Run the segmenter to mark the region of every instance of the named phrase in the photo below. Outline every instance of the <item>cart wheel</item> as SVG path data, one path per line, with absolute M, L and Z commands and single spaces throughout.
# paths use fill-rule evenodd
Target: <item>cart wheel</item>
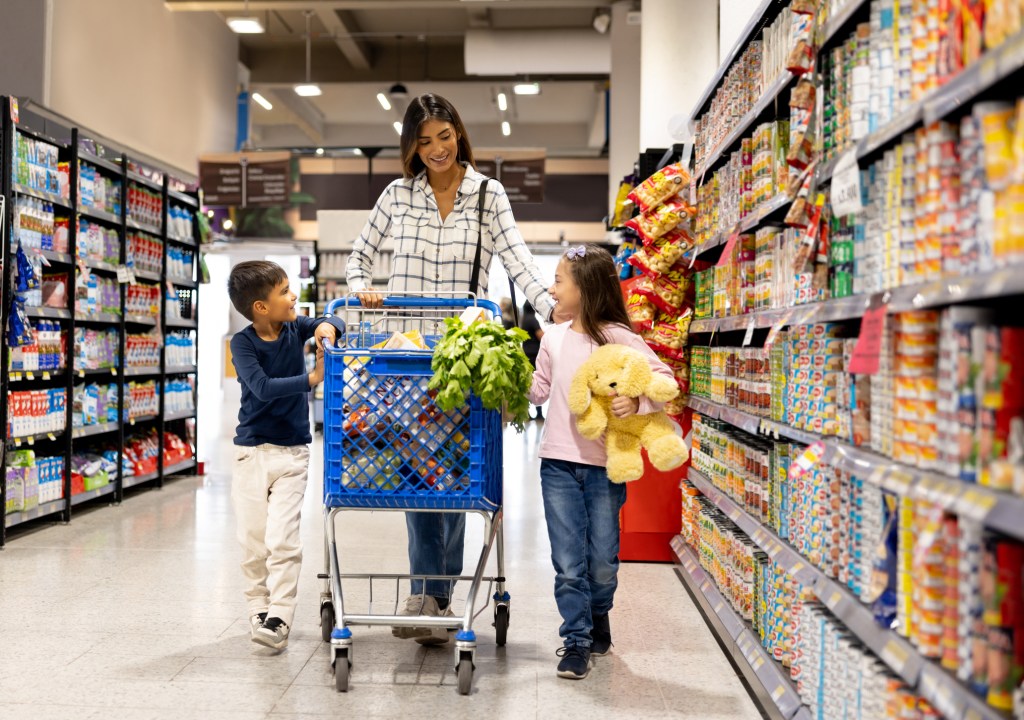
M 508 605 L 496 605 L 495 610 L 495 618 L 494 622 L 496 641 L 498 648 L 506 646 L 507 632 L 510 620 L 510 609 Z
M 351 663 L 350 663 L 347 649 L 343 650 L 338 650 L 335 657 L 334 670 L 336 689 L 339 692 L 347 692 L 349 685 L 349 678 Z
M 461 654 L 457 670 L 458 674 L 458 692 L 462 695 L 469 695 L 471 688 L 474 668 L 473 666 L 471 653 L 465 652 Z
M 324 604 L 321 608 L 321 620 L 322 640 L 326 643 L 330 642 L 335 623 L 335 615 L 333 605 L 329 604 Z

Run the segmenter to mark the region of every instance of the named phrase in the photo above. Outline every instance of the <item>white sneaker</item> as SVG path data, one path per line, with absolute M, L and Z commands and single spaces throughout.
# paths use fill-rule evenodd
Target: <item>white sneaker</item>
M 422 637 L 416 637 L 415 641 L 421 645 L 430 646 L 445 644 L 449 641 L 450 637 L 448 628 L 438 627 L 430 628 L 430 634 Z M 450 604 L 444 611 L 439 611 L 438 615 L 442 617 L 455 617 Z
M 281 650 L 287 646 L 290 630 L 288 626 L 282 619 L 275 617 L 271 617 L 265 621 L 253 637 L 253 641 L 257 643 L 277 650 Z
M 403 616 L 438 616 L 440 612 L 436 599 L 429 595 L 411 595 L 407 598 L 404 608 L 398 613 Z M 393 626 L 392 631 L 394 637 L 404 639 L 420 638 L 432 635 L 432 628 L 403 626 Z
M 252 639 L 254 639 L 257 632 L 263 625 L 267 618 L 267 612 L 263 612 L 250 616 L 251 632 Z

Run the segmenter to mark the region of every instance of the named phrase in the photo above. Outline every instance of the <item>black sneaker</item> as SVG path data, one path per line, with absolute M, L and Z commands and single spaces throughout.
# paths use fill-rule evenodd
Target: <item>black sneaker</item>
M 563 678 L 581 680 L 587 677 L 591 667 L 591 649 L 574 644 L 559 649 L 556 653 L 561 659 L 557 669 L 557 675 Z
M 592 642 L 591 649 L 591 654 L 595 656 L 604 656 L 608 654 L 612 645 L 609 618 L 608 614 L 593 615 L 592 620 L 593 625 L 591 633 Z
M 254 639 L 256 634 L 263 625 L 267 618 L 267 612 L 262 612 L 251 616 L 250 615 L 251 635 Z
M 255 642 L 277 650 L 280 650 L 287 646 L 290 631 L 288 626 L 281 618 L 275 617 L 271 617 L 265 621 L 263 625 L 254 635 L 253 640 Z

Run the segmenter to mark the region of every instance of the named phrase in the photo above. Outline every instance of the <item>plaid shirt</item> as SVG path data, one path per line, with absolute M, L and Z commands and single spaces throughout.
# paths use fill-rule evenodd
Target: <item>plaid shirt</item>
M 441 222 L 434 194 L 424 171 L 414 178 L 397 180 L 387 187 L 376 203 L 348 261 L 347 280 L 351 293 L 371 288 L 373 265 L 384 237 L 393 237 L 395 253 L 387 291 L 433 296 L 443 292 L 469 293 L 480 226 L 478 210 L 480 186 L 485 177 L 468 165 L 466 174 L 458 190 L 453 211 Z M 517 228 L 506 192 L 498 181 L 490 179 L 484 208 L 479 296 L 487 297 L 488 269 L 496 251 L 508 273 L 542 317 L 550 318 L 554 303 L 528 249 Z

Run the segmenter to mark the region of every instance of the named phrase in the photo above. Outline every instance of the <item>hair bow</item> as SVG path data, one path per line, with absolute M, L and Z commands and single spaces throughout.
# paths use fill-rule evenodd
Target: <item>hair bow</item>
M 586 255 L 586 247 L 582 245 L 575 248 L 569 248 L 565 253 L 565 255 L 569 260 L 573 261 L 577 259 L 582 258 Z

